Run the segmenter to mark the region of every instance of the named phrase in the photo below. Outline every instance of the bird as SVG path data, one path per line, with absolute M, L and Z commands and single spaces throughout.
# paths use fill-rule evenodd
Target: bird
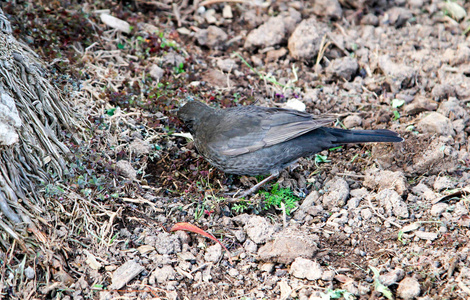
M 259 175 L 271 175 L 240 195 L 240 197 L 247 196 L 257 191 L 261 186 L 279 175 L 280 171 L 294 163 L 301 157 L 307 157 L 324 150 L 347 144 L 351 144 L 375 142 L 402 142 L 403 138 L 397 133 L 388 129 L 366 130 L 352 130 L 324 127 L 335 120 L 330 117 L 312 115 L 308 113 L 291 109 L 250 105 L 233 107 L 222 109 L 211 107 L 200 101 L 194 100 L 186 103 L 178 110 L 177 116 L 187 127 L 193 138 L 196 149 L 209 163 L 224 172 L 231 174 L 254 176 Z

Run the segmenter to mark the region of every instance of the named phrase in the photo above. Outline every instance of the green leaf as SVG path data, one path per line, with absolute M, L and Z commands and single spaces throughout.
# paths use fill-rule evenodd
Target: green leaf
M 333 151 L 343 148 L 343 146 L 338 146 L 336 147 L 334 147 L 327 150 L 332 151 Z
M 107 110 L 106 109 L 106 114 L 110 116 L 113 116 L 115 112 L 116 108 L 112 108 Z
M 399 112 L 395 110 L 396 111 L 393 111 L 394 116 L 394 120 L 396 120 L 400 118 L 400 116 Z
M 375 290 L 381 293 L 388 299 L 393 300 L 393 295 L 391 291 L 386 286 L 381 283 L 379 278 L 380 276 L 379 272 L 375 267 L 369 266 L 369 267 L 372 271 L 374 274 L 374 284 Z
M 318 154 L 316 154 L 315 157 L 315 163 L 324 163 L 332 161 L 330 160 L 329 160 L 327 156 Z

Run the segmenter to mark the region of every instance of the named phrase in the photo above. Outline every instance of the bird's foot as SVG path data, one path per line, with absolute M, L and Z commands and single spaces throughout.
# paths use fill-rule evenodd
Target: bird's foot
M 264 184 L 270 181 L 275 178 L 280 174 L 277 172 L 278 173 L 272 174 L 255 185 L 253 186 L 249 189 L 238 194 L 238 190 L 237 192 L 233 194 L 233 198 L 240 199 L 238 198 L 243 198 L 251 195 L 258 191 Z

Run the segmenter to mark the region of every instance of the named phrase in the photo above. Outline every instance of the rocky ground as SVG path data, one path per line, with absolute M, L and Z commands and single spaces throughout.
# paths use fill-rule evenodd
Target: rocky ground
M 179 2 L 123 1 L 116 5 L 110 1 L 52 1 L 45 3 L 7 2 L 3 7 L 15 29 L 15 34 L 48 62 L 52 80 L 66 92 L 77 112 L 87 120 L 87 139 L 78 144 L 69 143 L 75 154 L 66 181 L 47 184 L 43 189 L 50 204 L 42 230 L 48 241 L 38 248 L 36 258 L 23 261 L 19 252 L 4 271 L 8 289 L 2 292 L 10 298 L 97 299 L 396 299 L 467 299 L 470 295 L 469 197 L 470 193 L 469 121 L 470 117 L 470 54 L 467 15 L 470 4 L 437 0 L 353 1 L 230 1 Z M 261 179 L 222 174 L 200 158 L 175 113 L 183 101 L 196 99 L 217 107 L 251 104 L 302 109 L 315 114 L 334 114 L 338 120 L 331 126 L 368 129 L 386 128 L 399 132 L 406 140 L 399 144 L 374 144 L 342 147 L 300 160 L 296 169 L 284 171 L 279 178 L 248 199 L 233 199 L 226 194 L 248 188 Z M 168 232 L 169 227 L 185 221 L 214 235 L 228 250 L 199 234 L 184 231 Z M 19 281 L 15 275 L 20 265 L 24 273 Z

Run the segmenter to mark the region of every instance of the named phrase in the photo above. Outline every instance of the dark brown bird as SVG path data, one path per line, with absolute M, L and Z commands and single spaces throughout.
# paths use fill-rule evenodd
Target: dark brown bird
M 351 130 L 323 127 L 334 120 L 315 116 L 307 113 L 288 109 L 253 106 L 243 106 L 224 109 L 214 109 L 201 102 L 191 101 L 179 109 L 178 116 L 187 126 L 194 139 L 195 146 L 200 154 L 215 167 L 227 173 L 243 175 L 271 175 L 244 194 L 247 195 L 256 191 L 262 184 L 278 175 L 281 170 L 293 163 L 300 157 L 305 157 L 342 144 L 376 142 L 400 142 L 404 140 L 396 133 L 389 130 Z

